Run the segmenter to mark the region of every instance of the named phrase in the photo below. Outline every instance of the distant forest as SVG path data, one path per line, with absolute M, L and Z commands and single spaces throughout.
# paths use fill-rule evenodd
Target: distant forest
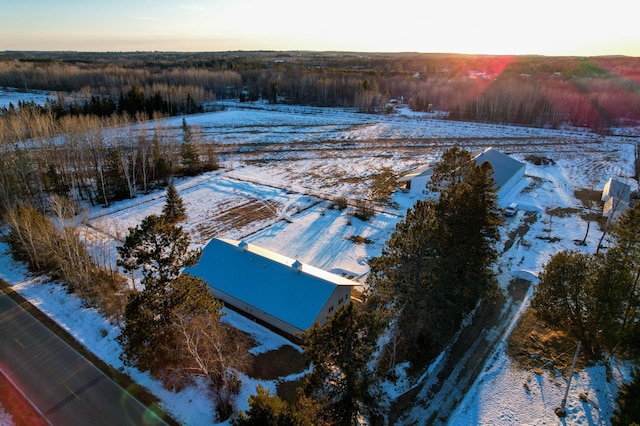
M 605 133 L 615 126 L 631 126 L 640 123 L 640 58 L 620 57 L 517 57 L 421 54 L 373 54 L 294 52 L 161 53 L 94 53 L 0 52 L 0 87 L 51 91 L 59 94 L 43 106 L 28 101 L 0 109 L 0 218 L 20 203 L 46 211 L 53 196 L 61 196 L 93 205 L 106 205 L 166 186 L 175 176 L 190 176 L 218 168 L 217 148 L 213 136 L 193 132 L 185 115 L 217 108 L 213 101 L 229 99 L 244 101 L 347 108 L 369 113 L 392 114 L 401 103 L 417 111 L 433 111 L 450 119 L 555 128 L 567 124 Z M 168 127 L 163 117 L 183 115 L 182 131 Z M 136 127 L 129 124 L 150 120 L 149 125 Z
M 57 116 L 86 114 L 102 116 L 126 113 L 132 117 L 141 113 L 149 117 L 190 113 L 207 110 L 207 101 L 233 99 L 250 102 L 259 100 L 286 104 L 354 108 L 361 112 L 392 113 L 396 102 L 406 103 L 415 111 L 446 111 L 450 119 L 555 128 L 565 124 L 588 128 L 603 133 L 612 127 L 634 125 L 640 121 L 640 58 L 618 56 L 594 57 L 497 56 L 479 55 L 399 53 L 275 52 L 248 52 L 178 53 L 148 52 L 124 53 L 34 52 L 0 52 L 0 87 L 46 90 L 62 93 L 49 106 Z

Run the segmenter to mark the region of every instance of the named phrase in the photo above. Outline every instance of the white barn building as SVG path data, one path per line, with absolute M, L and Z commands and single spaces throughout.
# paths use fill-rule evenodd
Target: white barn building
M 309 329 L 314 323 L 325 324 L 332 313 L 338 308 L 350 302 L 352 288 L 359 283 L 245 242 L 225 239 L 213 239 L 204 248 L 199 263 L 187 270 L 190 274 L 206 280 L 213 295 L 234 309 L 290 336 L 294 336 Z
M 525 164 L 493 148 L 489 148 L 485 150 L 473 153 L 472 156 L 478 165 L 489 162 L 494 170 L 493 177 L 496 182 L 495 186 L 497 190 L 498 202 L 502 201 L 505 197 L 522 179 L 525 173 Z M 425 194 L 429 191 L 426 187 L 433 173 L 433 166 L 424 166 L 414 170 L 398 179 L 399 186 L 410 193 L 421 194 Z
M 605 185 L 603 189 L 601 199 L 604 203 L 603 210 L 603 216 L 607 217 L 612 216 L 611 219 L 615 220 L 625 211 L 629 208 L 630 204 L 631 186 L 626 183 L 614 178 L 610 178 Z
M 497 191 L 498 202 L 504 199 L 507 194 L 521 181 L 525 173 L 525 164 L 493 148 L 485 149 L 487 150 L 472 154 L 478 165 L 489 162 L 494 170 L 493 177 L 496 182 L 495 187 Z

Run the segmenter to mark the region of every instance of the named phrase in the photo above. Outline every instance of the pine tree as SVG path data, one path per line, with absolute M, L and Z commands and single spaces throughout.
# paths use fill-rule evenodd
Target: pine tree
M 629 272 L 629 280 L 624 297 L 624 314 L 622 322 L 623 332 L 626 333 L 630 332 L 632 327 L 638 328 L 637 324 L 640 320 L 640 235 L 638 231 L 640 228 L 640 202 L 636 202 L 634 206 L 623 213 L 618 222 L 611 232 L 616 241 L 614 247 L 608 251 L 616 261 L 619 268 L 623 268 Z
M 158 130 L 156 129 L 153 136 L 152 155 L 152 172 L 153 174 L 152 179 L 156 182 L 168 183 L 168 179 L 172 172 L 170 162 L 167 156 L 163 152 L 160 143 L 160 138 L 158 135 Z
M 162 216 L 151 215 L 144 218 L 140 225 L 135 228 L 129 228 L 129 232 L 122 246 L 117 247 L 118 255 L 117 265 L 122 267 L 125 272 L 130 272 L 141 267 L 145 282 L 154 282 L 165 283 L 179 276 L 181 268 L 195 265 L 200 257 L 200 250 L 189 250 L 189 238 L 182 228 L 166 221 Z
M 370 262 L 371 272 L 368 278 L 369 289 L 366 298 L 369 306 L 396 319 L 405 355 L 412 360 L 429 358 L 441 350 L 458 328 L 464 316 L 474 308 L 480 298 L 488 296 L 497 286 L 492 266 L 496 259 L 495 242 L 499 239 L 498 226 L 501 222 L 497 207 L 492 170 L 488 163 L 478 167 L 466 151 L 454 147 L 443 154 L 443 162 L 437 165 L 432 177 L 431 189 L 439 195 L 437 199 L 416 202 L 413 208 L 408 210 L 405 220 L 398 224 L 381 255 Z
M 184 206 L 183 200 L 179 194 L 173 183 L 169 183 L 166 194 L 165 200 L 165 204 L 162 211 L 162 215 L 168 223 L 174 223 L 182 221 L 186 218 L 186 210 Z
M 205 151 L 205 156 L 206 160 L 203 166 L 203 171 L 210 171 L 219 169 L 218 158 L 215 143 L 210 142 L 206 144 Z
M 419 342 L 429 342 L 432 336 L 447 328 L 441 323 L 438 328 L 432 328 L 428 318 L 447 305 L 441 303 L 442 292 L 434 291 L 435 274 L 438 269 L 439 258 L 437 250 L 437 237 L 438 221 L 433 200 L 420 200 L 408 210 L 404 221 L 398 223 L 391 237 L 379 257 L 370 260 L 371 271 L 367 280 L 369 287 L 367 295 L 367 304 L 376 311 L 387 311 L 387 315 L 397 318 L 404 340 L 413 348 L 411 352 L 418 356 L 423 355 Z M 430 301 L 433 301 L 436 309 L 429 309 Z M 437 315 L 444 321 L 443 315 Z
M 312 425 L 311 419 L 305 419 L 297 412 L 295 408 L 276 396 L 272 396 L 269 390 L 258 384 L 256 394 L 250 396 L 248 401 L 250 407 L 247 412 L 240 412 L 231 422 L 231 426 L 297 426 Z
M 439 192 L 453 184 L 453 185 L 462 183 L 467 176 L 471 171 L 475 165 L 471 154 L 457 145 L 448 149 L 444 152 L 440 161 L 436 164 L 431 178 L 428 184 L 429 188 L 434 192 Z
M 369 370 L 368 364 L 375 349 L 380 326 L 374 315 L 357 311 L 353 302 L 338 309 L 324 326 L 316 324 L 303 335 L 303 345 L 305 357 L 313 369 L 305 378 L 304 390 L 306 395 L 318 400 L 326 407 L 325 416 L 337 424 L 352 425 L 359 415 L 374 416 L 379 406 L 376 391 L 375 373 Z
M 220 321 L 222 303 L 215 299 L 209 289 L 208 284 L 201 279 L 180 272 L 181 268 L 194 265 L 200 257 L 200 251 L 189 249 L 189 238 L 180 227 L 166 221 L 164 216 L 150 215 L 144 219 L 138 227 L 130 229 L 123 245 L 118 248 L 118 265 L 128 272 L 141 267 L 143 289 L 139 292 L 134 291 L 129 295 L 125 308 L 124 325 L 118 339 L 123 348 L 122 359 L 129 365 L 133 365 L 144 371 L 150 371 L 153 376 L 161 379 L 169 387 L 180 389 L 196 375 L 209 382 L 214 392 L 219 417 L 224 420 L 231 414 L 233 397 L 240 391 L 240 381 L 236 372 L 244 367 L 247 361 L 247 345 L 244 337 Z
M 612 350 L 623 337 L 623 319 L 625 310 L 625 298 L 631 281 L 628 272 L 611 253 L 591 255 L 574 251 L 564 251 L 555 255 L 549 262 L 541 275 L 535 296 L 531 304 L 538 316 L 549 324 L 566 331 L 570 336 L 582 341 L 594 357 L 600 356 L 600 349 Z
M 122 169 L 122 164 L 120 158 L 122 154 L 118 151 L 122 149 L 118 147 L 113 147 L 108 149 L 105 163 L 102 172 L 102 177 L 103 181 L 99 186 L 100 198 L 103 199 L 108 203 L 129 198 L 130 194 L 126 178 Z
M 541 318 L 551 325 L 560 326 L 564 324 L 565 328 L 582 340 L 586 337 L 583 313 L 586 307 L 584 297 L 584 285 L 588 278 L 591 264 L 589 256 L 580 252 L 570 251 L 563 251 L 553 256 L 540 275 L 535 297 L 531 304 Z
M 123 347 L 123 360 L 129 365 L 133 365 L 144 371 L 149 371 L 157 377 L 162 377 L 169 381 L 182 376 L 180 366 L 186 365 L 182 351 L 184 342 L 178 325 L 187 318 L 195 318 L 201 315 L 210 315 L 217 322 L 220 316 L 221 304 L 213 298 L 206 283 L 199 279 L 188 275 L 182 275 L 165 282 L 154 279 L 145 279 L 144 288 L 141 292 L 131 293 L 127 301 L 124 318 L 125 324 L 118 339 Z
M 180 151 L 181 157 L 181 163 L 183 174 L 187 176 L 194 176 L 201 172 L 201 163 L 197 145 L 196 144 L 190 127 L 187 123 L 185 118 L 182 119 L 183 140 Z
M 471 167 L 465 165 L 463 178 L 449 172 L 443 181 L 448 181 L 448 185 L 440 189 L 440 195 L 436 208 L 436 213 L 441 225 L 441 233 L 439 253 L 442 260 L 441 269 L 438 273 L 438 279 L 446 282 L 441 288 L 448 288 L 455 294 L 454 299 L 461 308 L 463 314 L 470 311 L 481 297 L 495 288 L 495 278 L 491 266 L 497 258 L 495 244 L 499 238 L 498 227 L 501 221 L 497 206 L 497 197 L 493 187 L 495 182 L 492 177 L 493 170 L 488 162 L 478 167 L 473 162 Z M 433 176 L 438 178 L 436 171 Z M 459 160 L 455 165 L 463 161 Z
M 632 381 L 623 385 L 618 394 L 616 401 L 618 404 L 618 408 L 614 410 L 614 416 L 611 420 L 613 426 L 625 426 L 640 425 L 640 371 L 636 370 L 633 375 Z

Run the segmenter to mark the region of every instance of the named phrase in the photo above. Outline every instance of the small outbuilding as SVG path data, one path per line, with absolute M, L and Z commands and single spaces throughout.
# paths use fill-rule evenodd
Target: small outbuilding
M 425 193 L 427 184 L 429 181 L 433 173 L 433 166 L 429 165 L 425 165 L 417 168 L 401 177 L 397 181 L 398 187 L 405 192 L 414 193 Z
M 625 211 L 630 206 L 631 186 L 617 179 L 610 178 L 605 185 L 603 189 L 601 199 L 604 203 L 603 210 L 603 216 L 608 217 L 613 215 L 613 219 Z
M 332 313 L 338 308 L 350 302 L 352 288 L 359 283 L 246 242 L 224 239 L 213 239 L 204 248 L 199 263 L 186 271 L 207 281 L 213 295 L 239 312 L 258 320 L 271 328 L 290 336 L 294 336 L 307 330 L 315 323 L 324 325 Z

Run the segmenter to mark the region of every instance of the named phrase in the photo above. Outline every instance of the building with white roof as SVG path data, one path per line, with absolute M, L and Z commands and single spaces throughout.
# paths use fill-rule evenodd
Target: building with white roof
M 489 162 L 493 169 L 493 176 L 499 202 L 503 200 L 506 196 L 521 180 L 524 176 L 525 172 L 525 164 L 493 148 L 489 148 L 482 151 L 472 153 L 472 157 L 479 166 L 485 162 Z M 433 173 L 433 166 L 428 165 L 417 168 L 398 179 L 398 183 L 400 187 L 411 193 L 424 194 L 428 193 L 427 185 Z
M 602 192 L 601 200 L 604 201 L 603 212 L 603 216 L 616 220 L 618 216 L 628 209 L 630 205 L 631 186 L 626 183 L 614 178 L 610 178 L 605 185 Z
M 490 163 L 493 169 L 493 177 L 497 191 L 498 202 L 503 200 L 506 196 L 522 179 L 525 173 L 525 163 L 520 162 L 496 149 L 490 148 L 483 151 L 474 153 L 473 157 L 479 166 L 486 162 Z

